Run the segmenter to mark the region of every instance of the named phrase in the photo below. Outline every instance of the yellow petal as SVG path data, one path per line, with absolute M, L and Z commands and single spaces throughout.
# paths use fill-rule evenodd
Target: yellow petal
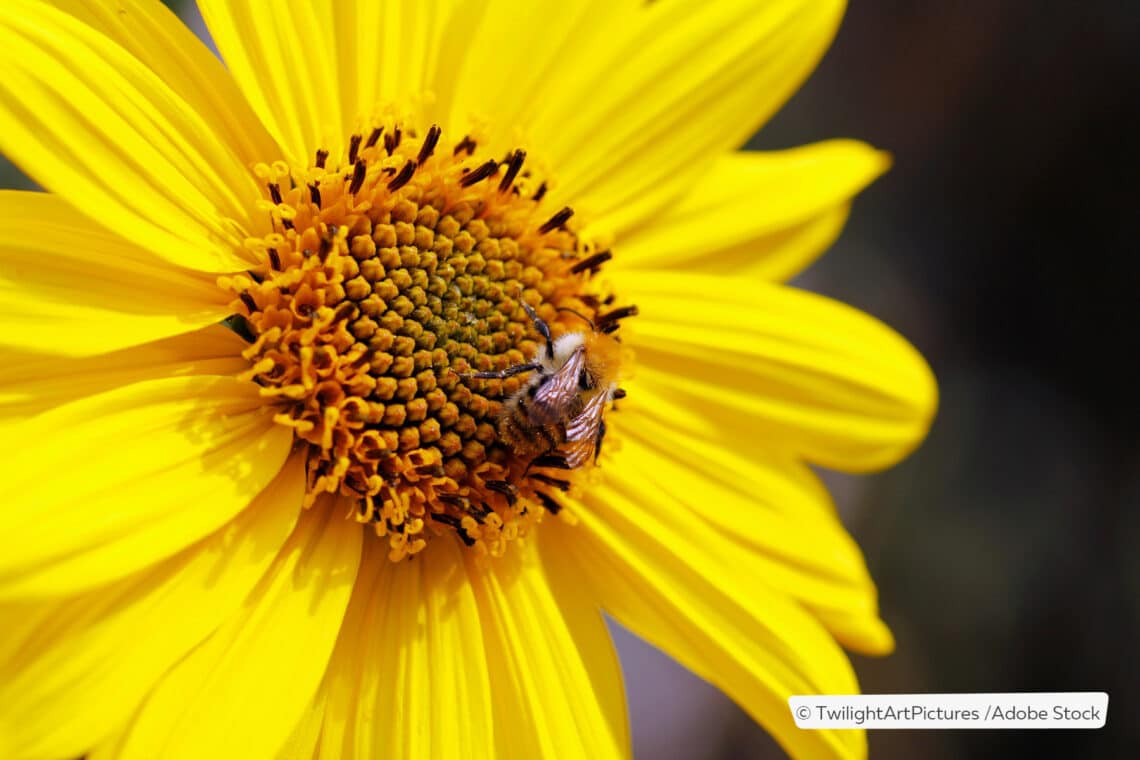
M 279 751 L 309 707 L 324 674 L 352 591 L 360 559 L 362 528 L 335 506 L 304 511 L 293 533 L 264 578 L 233 617 L 167 673 L 149 695 L 121 734 L 95 750 L 91 758 L 200 758 L 219 757 L 251 758 L 272 757 Z
M 198 4 L 210 33 L 228 69 L 254 110 L 283 149 L 286 159 L 296 164 L 310 165 L 318 147 L 330 150 L 335 155 L 342 153 L 347 137 L 341 109 L 336 53 L 339 42 L 333 22 L 333 3 L 316 0 L 300 0 L 286 4 L 265 0 L 200 0 Z M 373 67 L 379 63 L 378 54 L 372 62 Z M 373 35 L 374 45 L 380 41 Z
M 198 376 L 141 382 L 67 404 L 26 421 L 1 426 L 9 448 L 5 460 L 9 505 L 0 512 L 0 599 L 75 593 L 130 574 L 173 554 L 215 530 L 241 511 L 277 475 L 293 440 L 288 428 L 274 424 L 254 385 L 223 377 Z
M 724 249 L 716 259 L 706 258 L 693 262 L 695 268 L 707 273 L 756 278 L 776 282 L 787 281 L 808 267 L 838 239 L 850 214 L 850 205 L 844 205 L 823 213 L 810 220 L 739 246 Z
M 491 687 L 477 608 L 470 581 L 462 571 L 462 549 L 447 539 L 434 541 L 412 561 L 393 563 L 388 560 L 385 543 L 367 540 L 358 583 L 325 681 L 327 697 L 320 749 L 322 758 L 466 758 L 479 755 L 492 745 Z
M 80 356 L 101 353 L 189 331 L 223 319 L 229 312 L 227 295 L 208 276 L 172 265 L 79 215 L 58 196 L 36 192 L 0 191 L 0 295 L 6 307 L 0 317 L 0 345 L 36 352 Z
M 53 5 L 105 35 L 139 60 L 183 98 L 187 105 L 206 120 L 222 143 L 231 148 L 245 166 L 275 158 L 279 150 L 220 61 L 168 7 L 158 0 L 91 0 L 82 4 L 69 0 L 47 0 Z
M 566 54 L 543 82 L 543 96 L 532 99 L 532 111 L 519 121 L 529 126 L 535 148 L 556 170 L 557 184 L 551 193 L 552 204 L 569 203 L 598 231 L 619 235 L 682 193 L 707 170 L 710 157 L 739 146 L 796 90 L 829 45 L 842 14 L 843 3 L 836 0 L 780 0 L 758 4 L 750 0 L 731 0 L 713 3 L 612 3 L 618 9 L 589 20 L 593 38 L 572 37 Z M 627 7 L 633 11 L 625 17 L 609 18 Z
M 621 675 L 602 617 L 594 606 L 585 607 L 579 594 L 567 599 L 555 592 L 532 541 L 501 559 L 485 562 L 465 551 L 466 566 L 478 604 L 494 701 L 495 753 L 496 758 L 576 757 L 601 758 L 629 757 L 629 743 Z
M 375 116 L 379 106 L 387 105 L 409 110 L 414 117 L 418 109 L 433 105 L 425 100 L 425 94 L 441 83 L 435 77 L 438 61 L 458 52 L 439 42 L 446 24 L 452 20 L 453 0 L 426 2 L 419 0 L 325 0 L 324 4 L 331 6 L 336 44 L 325 52 L 333 59 L 340 87 L 343 122 L 347 130 L 359 128 L 360 122 Z M 338 135 L 333 142 L 343 147 L 344 135 Z M 447 77 L 454 77 L 453 72 L 446 72 Z M 455 134 L 454 143 L 462 137 Z
M 303 458 L 295 457 L 248 508 L 215 534 L 148 570 L 78 596 L 59 601 L 0 605 L 7 649 L 0 658 L 0 734 L 5 757 L 79 757 L 125 721 L 167 669 L 236 612 L 272 562 L 296 522 L 305 485 Z M 29 620 L 36 622 L 12 637 L 11 626 Z
M 211 325 L 198 330 L 96 356 L 74 358 L 15 351 L 0 352 L 0 361 L 6 369 L 0 375 L 0 418 L 16 419 L 25 418 L 67 402 L 145 380 L 195 375 L 235 375 L 247 369 L 249 364 L 240 354 L 247 344 L 232 331 L 219 325 Z
M 835 140 L 778 152 L 739 152 L 723 155 L 678 203 L 621 239 L 615 264 L 652 269 L 679 268 L 725 274 L 758 274 L 768 279 L 787 279 L 811 262 L 831 241 L 830 236 L 814 236 L 822 245 L 816 249 L 802 246 L 800 228 L 834 218 L 837 210 L 843 219 L 850 200 L 888 167 L 890 158 L 864 144 L 849 140 Z
M 791 694 L 855 694 L 859 690 L 847 658 L 823 628 L 797 604 L 730 566 L 717 553 L 726 545 L 698 523 L 685 530 L 660 519 L 656 511 L 657 488 L 630 495 L 611 487 L 594 487 L 586 504 L 576 510 L 578 526 L 544 525 L 543 541 L 559 542 L 558 551 L 549 552 L 563 563 L 561 571 L 584 585 L 617 620 L 732 697 L 795 758 L 861 758 L 866 754 L 862 731 L 802 731 L 794 725 L 786 700 Z
M 782 286 L 717 276 L 643 271 L 614 273 L 618 288 L 641 307 L 641 316 L 629 322 L 626 337 L 638 356 L 637 378 L 657 396 L 702 415 L 727 438 L 765 440 L 824 466 L 850 471 L 867 471 L 891 465 L 907 454 L 924 438 L 937 404 L 937 385 L 927 363 L 903 338 L 870 316 L 827 298 Z
M 293 731 L 277 755 L 277 760 L 310 760 L 319 756 L 317 750 L 325 713 L 326 699 L 323 683 L 315 698 L 309 703 Z M 330 672 L 326 671 L 326 682 Z
M 809 469 L 762 444 L 738 440 L 716 444 L 678 430 L 666 408 L 635 384 L 629 384 L 630 396 L 610 423 L 621 449 L 604 466 L 605 477 L 642 492 L 660 518 L 680 531 L 697 522 L 718 544 L 717 556 L 729 567 L 782 595 L 795 599 L 816 616 L 843 645 L 867 654 L 886 654 L 894 645 L 890 632 L 878 617 L 876 592 L 859 549 L 840 522 L 828 494 Z M 655 486 L 645 473 L 667 473 L 667 487 Z
M 580 71 L 595 55 L 607 55 L 616 39 L 633 32 L 642 22 L 643 13 L 638 3 L 621 0 L 535 0 L 523 4 L 513 0 L 483 0 L 458 4 L 445 27 L 439 49 L 432 88 L 440 100 L 439 107 L 445 127 L 462 132 L 474 124 L 483 124 L 493 143 L 492 151 L 516 146 L 507 144 L 522 136 L 541 109 L 552 106 L 561 93 L 548 85 L 565 78 L 568 72 Z M 537 147 L 526 140 L 524 146 L 529 149 Z
M 240 230 L 259 195 L 253 176 L 204 119 L 141 62 L 105 36 L 50 6 L 21 0 L 10 0 L 0 5 L 0 63 L 6 75 L 0 80 L 0 150 L 43 186 L 62 197 L 78 211 L 139 246 L 172 263 L 206 271 L 226 271 L 242 267 L 237 255 L 243 236 Z

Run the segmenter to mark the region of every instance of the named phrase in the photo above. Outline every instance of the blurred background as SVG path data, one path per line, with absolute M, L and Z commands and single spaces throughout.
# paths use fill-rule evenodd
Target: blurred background
M 941 384 L 941 410 L 927 443 L 900 467 L 874 477 L 826 476 L 880 586 L 883 615 L 896 633 L 898 652 L 886 659 L 853 658 L 865 693 L 1104 690 L 1110 693 L 1109 727 L 1099 731 L 881 731 L 870 733 L 872 758 L 986 758 L 1009 757 L 1131 758 L 1140 756 L 1140 654 L 1140 404 L 1137 399 L 1138 220 L 1140 216 L 1140 4 L 1133 0 L 1078 2 L 854 2 L 832 48 L 811 80 L 749 146 L 771 150 L 839 136 L 860 138 L 894 153 L 894 169 L 859 198 L 847 230 L 832 250 L 797 283 L 842 300 L 881 318 L 911 340 L 930 361 Z M 636 756 L 640 758 L 780 758 L 781 750 L 725 697 L 634 637 L 615 629 L 628 682 Z M 0 163 L 0 186 L 21 186 L 22 178 Z
M 888 659 L 853 658 L 865 693 L 1104 690 L 1110 694 L 1108 726 L 1100 731 L 871 731 L 871 757 L 934 760 L 1019 757 L 1140 758 L 1140 447 L 1137 369 L 1140 286 L 1140 4 L 1133 0 L 1079 2 L 911 1 L 852 2 L 834 45 L 808 83 L 748 146 L 768 150 L 839 136 L 860 138 L 894 153 L 894 168 L 857 199 L 849 226 L 833 249 L 797 281 L 879 317 L 911 340 L 929 360 L 941 384 L 941 409 L 926 444 L 902 465 L 874 477 L 828 476 L 847 523 L 862 547 L 899 647 Z M 783 752 L 731 702 L 628 634 L 617 634 L 630 685 L 635 746 L 641 758 L 779 758 Z

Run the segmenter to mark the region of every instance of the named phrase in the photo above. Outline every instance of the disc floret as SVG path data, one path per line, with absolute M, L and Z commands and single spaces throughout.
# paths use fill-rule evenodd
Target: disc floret
M 442 131 L 434 125 L 421 134 L 391 119 L 352 137 L 342 162 L 319 150 L 310 166 L 293 168 L 282 162 L 258 166 L 273 230 L 246 243 L 255 264 L 249 271 L 219 280 L 235 296 L 233 325 L 251 341 L 244 354 L 251 366 L 244 374 L 278 410 L 274 421 L 292 428 L 299 446 L 307 448 L 307 508 L 322 500 L 349 504 L 353 515 L 388 540 L 392 560 L 420 552 L 433 535 L 452 530 L 468 545 L 495 556 L 549 512 L 558 512 L 573 479 L 550 472 L 564 467 L 553 448 L 545 460 L 525 459 L 499 434 L 504 404 L 527 380 L 521 376 L 465 382 L 467 374 L 500 372 L 527 362 L 540 350 L 528 306 L 557 333 L 581 328 L 581 321 L 605 320 L 606 299 L 592 278 L 610 253 L 593 249 L 566 226 L 574 212 L 544 205 L 545 183 L 527 172 L 523 150 L 510 151 L 501 161 L 479 155 L 477 142 L 467 135 L 451 148 L 442 147 Z

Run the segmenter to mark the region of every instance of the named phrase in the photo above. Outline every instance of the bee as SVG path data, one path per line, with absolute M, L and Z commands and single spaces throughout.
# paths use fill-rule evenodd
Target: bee
M 590 321 L 590 331 L 573 331 L 553 339 L 548 325 L 529 304 L 519 301 L 544 341 L 537 356 L 530 361 L 499 371 L 468 373 L 463 378 L 502 379 L 531 372 L 526 383 L 508 398 L 498 424 L 499 437 L 509 444 L 518 455 L 529 459 L 529 464 L 574 469 L 598 458 L 606 431 L 604 415 L 607 405 L 625 395 L 617 381 L 622 346 L 610 333 L 612 329 L 600 330 Z

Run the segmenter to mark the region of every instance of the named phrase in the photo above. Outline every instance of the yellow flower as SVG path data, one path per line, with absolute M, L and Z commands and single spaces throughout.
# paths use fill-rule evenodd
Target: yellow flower
M 886 167 L 886 157 L 854 141 L 834 141 L 771 154 L 733 152 L 797 87 L 827 47 L 842 14 L 841 2 L 643 2 L 199 1 L 225 67 L 156 0 L 6 0 L 0 6 L 0 148 L 49 192 L 3 192 L 0 207 L 3 369 L 0 386 L 7 492 L 0 518 L 0 755 L 6 758 L 127 757 L 609 757 L 629 754 L 623 686 L 601 609 L 730 694 L 796 758 L 864 756 L 862 732 L 796 730 L 785 701 L 790 694 L 855 692 L 858 687 L 841 647 L 880 654 L 892 648 L 863 561 L 807 463 L 856 472 L 888 466 L 919 443 L 933 414 L 937 390 L 922 357 L 881 323 L 830 300 L 782 286 L 836 238 L 853 196 Z M 561 338 L 552 357 L 538 326 Z

